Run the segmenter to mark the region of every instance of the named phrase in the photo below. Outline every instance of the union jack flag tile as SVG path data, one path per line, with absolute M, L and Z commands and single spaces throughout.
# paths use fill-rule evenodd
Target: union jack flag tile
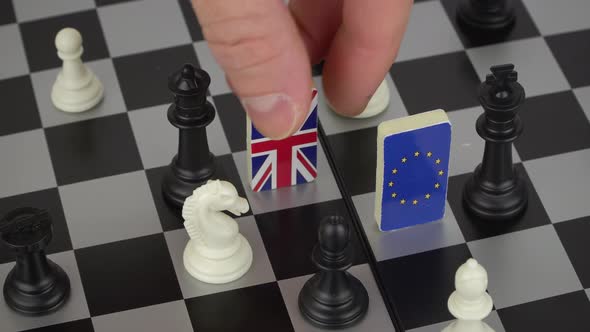
M 291 136 L 282 140 L 272 140 L 262 135 L 253 125 L 249 118 L 247 122 L 248 148 L 248 172 L 252 190 L 256 192 L 312 182 L 317 176 L 317 134 L 318 112 L 318 90 L 312 89 L 312 100 L 306 120 L 300 129 Z

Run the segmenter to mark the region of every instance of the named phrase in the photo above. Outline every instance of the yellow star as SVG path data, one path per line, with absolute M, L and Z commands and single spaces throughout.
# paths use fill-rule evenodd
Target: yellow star
M 400 199 L 400 204 L 404 205 L 406 202 L 405 198 L 404 200 L 403 198 L 401 201 Z
M 428 192 L 425 196 L 426 199 L 429 199 L 431 196 Z
M 396 168 L 392 170 L 392 174 L 397 174 L 398 170 Z
M 432 152 L 427 152 L 427 157 L 431 157 L 432 156 Z
M 434 187 L 437 189 L 441 186 L 440 185 L 439 183 L 435 183 Z
M 420 152 L 416 151 L 414 154 L 415 157 L 418 157 L 420 154 Z
M 441 160 L 440 159 L 436 159 L 435 162 L 436 164 L 440 164 Z
M 441 176 L 445 173 L 444 172 L 443 170 L 439 170 L 438 173 L 439 176 Z
M 405 163 L 407 160 L 406 156 L 405 158 L 404 156 L 401 160 L 402 163 Z
M 418 204 L 418 200 L 414 199 L 412 202 L 413 205 L 417 205 Z
M 398 193 L 392 193 L 391 197 L 392 195 L 392 198 L 396 198 L 397 194 Z
M 391 180 L 389 183 L 389 187 L 392 187 L 394 184 Z

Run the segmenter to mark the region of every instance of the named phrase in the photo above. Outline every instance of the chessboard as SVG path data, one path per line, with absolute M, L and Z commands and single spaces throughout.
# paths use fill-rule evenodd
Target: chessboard
M 457 267 L 472 256 L 488 270 L 489 288 L 496 307 L 486 321 L 497 331 L 590 331 L 590 273 L 584 240 L 590 235 L 590 178 L 586 173 L 590 166 L 590 43 L 589 3 L 579 1 L 517 0 L 517 25 L 503 40 L 473 40 L 459 31 L 454 20 L 456 0 L 416 1 L 400 53 L 387 78 L 391 91 L 391 104 L 386 112 L 371 119 L 344 119 L 332 113 L 322 100 L 321 67 L 314 74 L 320 94 L 320 148 L 318 152 L 318 179 L 313 183 L 255 194 L 247 184 L 245 114 L 208 49 L 188 0 L 56 0 L 52 1 L 8 0 L 0 1 L 0 39 L 6 47 L 0 48 L 0 157 L 0 214 L 22 205 L 48 209 L 54 221 L 54 238 L 48 250 L 49 258 L 65 268 L 73 285 L 69 301 L 57 312 L 36 318 L 16 314 L 0 301 L 0 331 L 317 331 L 298 313 L 297 296 L 304 282 L 317 270 L 309 259 L 321 217 L 339 213 L 354 226 L 353 244 L 356 255 L 351 272 L 361 280 L 370 294 L 369 313 L 354 331 L 440 331 L 451 318 L 446 306 Z M 254 264 L 242 279 L 221 286 L 200 283 L 185 273 L 181 255 L 188 238 L 180 219 L 164 204 L 160 189 L 161 179 L 177 148 L 178 131 L 167 122 L 165 112 L 173 98 L 166 87 L 167 77 L 187 61 L 203 68 L 211 75 L 210 97 L 218 116 L 208 128 L 209 145 L 216 158 L 218 177 L 233 183 L 251 205 L 251 212 L 237 221 L 254 250 Z M 444 220 L 387 233 L 379 233 L 373 214 L 375 174 L 376 126 L 382 121 L 439 108 L 447 110 L 453 132 L 447 212 Z M 514 63 L 528 97 L 520 114 L 526 129 L 514 147 L 514 160 L 526 176 L 531 200 L 523 218 L 500 230 L 471 220 L 461 209 L 461 186 L 482 158 L 484 141 L 475 133 L 475 120 L 481 113 L 475 89 L 493 64 Z M 50 102 L 50 90 L 61 64 L 53 43 L 56 32 L 67 25 L 79 29 L 84 39 L 84 62 L 99 76 L 105 87 L 105 100 L 92 111 L 73 115 L 57 111 Z M 15 259 L 4 249 L 0 253 L 0 277 L 3 281 Z
M 496 306 L 486 322 L 497 331 L 590 331 L 590 267 L 587 240 L 590 235 L 590 175 L 590 61 L 590 22 L 584 13 L 590 13 L 590 2 L 578 1 L 523 0 L 513 1 L 517 10 L 516 23 L 512 31 L 501 39 L 473 39 L 458 28 L 455 14 L 458 0 L 415 1 L 401 48 L 387 78 L 392 101 L 386 112 L 369 119 L 347 119 L 334 114 L 320 101 L 320 117 L 329 152 L 348 204 L 355 207 L 354 217 L 362 226 L 371 249 L 369 261 L 376 265 L 377 279 L 384 293 L 390 313 L 401 329 L 414 332 L 441 331 L 453 318 L 447 310 L 447 297 L 454 289 L 454 270 L 469 257 L 475 258 L 488 270 L 488 290 Z M 439 108 L 446 110 L 452 125 L 452 140 L 446 214 L 443 220 L 386 233 L 379 232 L 374 215 L 377 126 L 380 122 Z M 483 157 L 484 141 L 476 134 L 475 121 L 483 110 L 478 101 L 477 89 L 494 64 L 513 63 L 528 97 L 519 112 L 525 131 L 516 141 L 513 150 L 516 167 L 524 173 L 530 197 L 527 211 L 520 219 L 503 226 L 485 224 L 468 216 L 464 211 L 461 197 L 464 184 Z M 315 81 L 322 97 L 321 67 L 317 67 Z
M 47 256 L 66 271 L 71 281 L 71 294 L 64 306 L 51 314 L 35 317 L 18 314 L 0 300 L 0 331 L 74 331 L 79 332 L 160 331 L 318 331 L 300 316 L 297 302 L 300 288 L 318 270 L 311 262 L 312 247 L 317 243 L 319 222 L 326 216 L 340 215 L 350 222 L 351 217 L 322 148 L 318 148 L 318 180 L 309 184 L 258 193 L 251 191 L 247 178 L 246 117 L 238 99 L 230 92 L 222 72 L 216 67 L 189 2 L 153 0 L 139 1 L 0 1 L 0 101 L 3 106 L 0 115 L 0 215 L 23 205 L 49 210 L 54 226 L 54 235 Z M 187 273 L 183 264 L 183 251 L 189 239 L 181 218 L 164 203 L 161 191 L 162 176 L 178 149 L 178 130 L 167 121 L 166 112 L 173 98 L 167 86 L 169 75 L 181 68 L 185 62 L 207 69 L 212 79 L 208 98 L 217 111 L 217 116 L 207 129 L 209 145 L 216 158 L 216 177 L 233 183 L 241 197 L 246 197 L 252 210 L 236 221 L 253 250 L 253 264 L 247 274 L 235 282 L 218 285 L 201 283 Z M 102 81 L 105 89 L 104 100 L 93 110 L 76 114 L 61 112 L 51 104 L 50 92 L 61 64 L 54 47 L 55 33 L 67 26 L 79 29 L 84 40 L 84 61 Z M 355 232 L 352 237 L 355 256 L 351 273 L 365 285 L 370 298 L 368 315 L 351 331 L 393 331 L 393 325 L 366 258 L 368 252 Z M 4 247 L 0 251 L 0 280 L 4 281 L 14 264 L 13 254 Z

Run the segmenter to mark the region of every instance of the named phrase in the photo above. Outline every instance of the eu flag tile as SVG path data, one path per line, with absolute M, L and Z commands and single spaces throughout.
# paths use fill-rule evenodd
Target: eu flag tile
M 377 140 L 377 163 L 375 207 L 375 217 L 381 231 L 388 231 L 425 223 L 442 219 L 444 213 L 447 188 L 451 138 L 451 125 L 445 112 L 441 109 L 402 118 L 395 119 L 381 123 L 378 127 Z

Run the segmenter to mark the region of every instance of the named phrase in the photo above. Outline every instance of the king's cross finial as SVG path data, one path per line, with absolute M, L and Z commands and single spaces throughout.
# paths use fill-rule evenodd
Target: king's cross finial
M 502 98 L 506 97 L 511 93 L 511 89 L 509 84 L 517 81 L 518 75 L 516 71 L 514 71 L 514 64 L 504 64 L 502 65 L 495 65 L 490 68 L 492 74 L 488 74 L 486 77 L 486 83 L 495 87 L 496 88 L 492 90 L 496 97 Z

